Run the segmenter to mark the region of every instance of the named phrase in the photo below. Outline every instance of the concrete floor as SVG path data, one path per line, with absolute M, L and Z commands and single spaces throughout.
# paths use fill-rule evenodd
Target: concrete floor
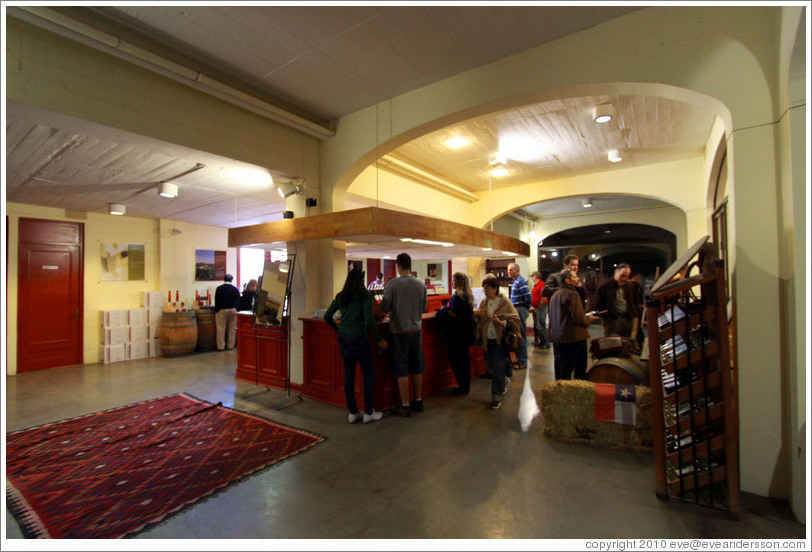
M 476 378 L 469 396 L 438 395 L 425 399 L 425 412 L 406 419 L 386 414 L 379 423 L 348 425 L 346 410 L 307 399 L 276 410 L 287 394 L 235 381 L 236 350 L 169 359 L 155 358 L 104 365 L 67 367 L 6 377 L 6 432 L 180 392 L 184 392 L 326 436 L 326 440 L 300 456 L 284 461 L 186 509 L 135 537 L 151 539 L 474 539 L 795 538 L 805 538 L 805 526 L 795 520 L 785 503 L 745 494 L 741 498 L 741 520 L 733 522 L 722 512 L 673 500 L 661 501 L 654 496 L 653 454 L 550 441 L 541 434 L 543 423 L 537 407 L 541 384 L 553 379 L 551 351 L 532 350 L 529 371 L 517 372 L 501 411 L 487 410 L 490 381 Z M 22 538 L 14 518 L 6 511 L 7 539 Z

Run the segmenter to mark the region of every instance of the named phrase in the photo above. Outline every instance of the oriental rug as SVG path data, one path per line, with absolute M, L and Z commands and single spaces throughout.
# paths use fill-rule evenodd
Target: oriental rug
M 25 536 L 31 538 L 117 538 L 131 535 L 199 500 L 253 473 L 306 450 L 324 440 L 322 436 L 269 421 L 257 416 L 203 401 L 186 394 L 177 394 L 6 434 L 7 505 L 18 521 Z

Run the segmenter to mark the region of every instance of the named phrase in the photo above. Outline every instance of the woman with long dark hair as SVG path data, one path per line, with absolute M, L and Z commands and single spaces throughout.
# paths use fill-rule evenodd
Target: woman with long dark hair
M 452 282 L 454 291 L 448 303 L 448 359 L 453 371 L 458 386 L 451 391 L 456 395 L 469 395 L 471 372 L 469 347 L 473 344 L 473 333 L 474 329 L 473 310 L 474 298 L 467 275 L 457 271 L 452 278 Z
M 348 272 L 342 291 L 338 293 L 324 315 L 324 320 L 337 332 L 339 348 L 344 365 L 344 388 L 346 401 L 349 412 L 348 421 L 354 423 L 362 419 L 364 424 L 381 420 L 382 412 L 374 410 L 374 367 L 367 329 L 372 331 L 380 348 L 385 349 L 389 346 L 381 335 L 372 313 L 372 295 L 367 291 L 364 281 L 364 272 L 359 269 L 353 269 Z M 354 388 L 355 384 L 356 363 L 360 364 L 363 377 L 364 397 L 364 413 L 359 412 L 356 401 Z M 338 310 L 341 314 L 341 324 L 336 324 L 333 317 Z

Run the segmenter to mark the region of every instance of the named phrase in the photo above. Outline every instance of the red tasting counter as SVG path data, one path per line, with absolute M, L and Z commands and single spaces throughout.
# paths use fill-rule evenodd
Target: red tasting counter
M 301 384 L 291 383 L 291 389 L 306 397 L 342 407 L 346 406 L 343 387 L 343 363 L 339 352 L 336 334 L 322 318 L 302 317 L 304 357 L 303 380 Z M 236 379 L 273 388 L 284 389 L 287 366 L 287 324 L 274 328 L 253 325 L 251 315 L 238 313 L 238 363 Z M 440 326 L 433 312 L 423 314 L 423 350 L 426 367 L 423 377 L 422 397 L 427 397 L 455 387 L 455 381 L 447 356 L 446 340 L 440 333 Z M 371 339 L 375 372 L 375 407 L 379 410 L 387 410 L 397 405 L 398 395 L 396 381 L 391 372 L 388 351 L 378 355 L 378 344 Z M 483 373 L 486 369 L 481 348 L 471 347 L 471 363 L 472 379 Z M 355 391 L 359 407 L 363 407 L 363 383 L 360 367 L 356 367 Z M 379 322 L 379 328 L 385 340 L 389 338 L 389 322 Z

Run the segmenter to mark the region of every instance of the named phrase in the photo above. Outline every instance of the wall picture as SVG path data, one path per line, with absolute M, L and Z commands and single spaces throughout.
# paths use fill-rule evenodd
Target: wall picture
M 100 251 L 101 271 L 100 281 L 136 281 L 145 279 L 145 244 L 111 243 L 101 243 Z
M 195 281 L 221 281 L 226 273 L 226 251 L 202 250 L 195 250 Z
M 432 280 L 440 280 L 443 278 L 442 271 L 442 263 L 429 263 L 427 266 L 428 279 L 429 278 Z

